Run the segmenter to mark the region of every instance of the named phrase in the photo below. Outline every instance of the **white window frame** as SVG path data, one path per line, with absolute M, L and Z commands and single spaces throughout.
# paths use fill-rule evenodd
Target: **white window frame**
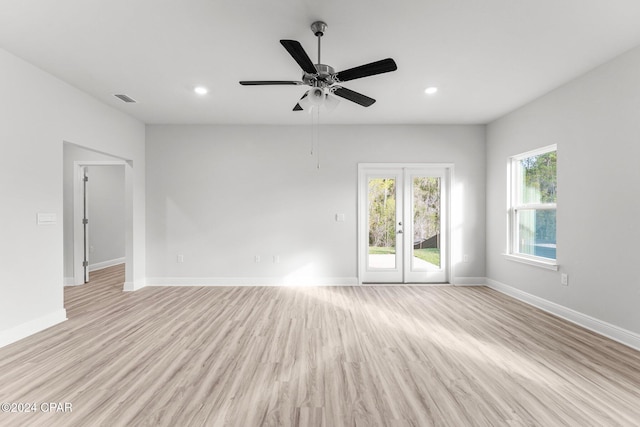
M 508 216 L 507 251 L 505 257 L 511 260 L 531 265 L 553 270 L 558 270 L 557 258 L 552 259 L 518 252 L 519 229 L 518 225 L 517 216 L 519 211 L 536 210 L 557 210 L 557 203 L 519 203 L 520 199 L 520 171 L 522 159 L 555 151 L 557 151 L 557 144 L 547 146 L 510 157 L 508 163 Z

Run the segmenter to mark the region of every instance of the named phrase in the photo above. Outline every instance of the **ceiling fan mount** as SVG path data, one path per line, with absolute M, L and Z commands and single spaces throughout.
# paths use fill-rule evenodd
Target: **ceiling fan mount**
M 312 95 L 316 102 L 312 102 L 310 106 L 319 106 L 324 100 L 335 95 L 353 102 L 365 107 L 371 106 L 377 100 L 346 88 L 338 84 L 342 82 L 398 70 L 395 61 L 389 58 L 338 72 L 332 67 L 321 62 L 321 40 L 327 28 L 327 24 L 322 21 L 314 21 L 309 28 L 317 38 L 318 52 L 317 63 L 313 63 L 299 42 L 294 40 L 280 40 L 280 42 L 302 69 L 303 73 L 300 81 L 269 80 L 253 81 L 239 81 L 241 85 L 253 86 L 260 85 L 306 85 L 313 88 L 305 93 L 292 111 L 300 111 L 304 109 L 303 105 L 307 104 Z M 334 106 L 338 100 L 334 100 Z
M 311 29 L 314 35 L 317 36 L 322 37 L 327 27 L 326 23 L 322 21 L 316 21 L 311 24 Z

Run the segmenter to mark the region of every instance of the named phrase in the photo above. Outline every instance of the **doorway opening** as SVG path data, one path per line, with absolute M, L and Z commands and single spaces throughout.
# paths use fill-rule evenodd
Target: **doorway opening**
M 126 262 L 126 214 L 124 197 L 126 193 L 124 186 L 125 180 L 125 168 L 126 162 L 118 160 L 112 161 L 74 161 L 74 203 L 73 217 L 74 231 L 73 235 L 74 247 L 73 251 L 74 285 L 89 283 L 89 272 Z M 115 183 L 122 184 L 122 188 L 113 187 Z M 114 206 L 114 192 L 117 199 L 121 197 Z
M 359 215 L 358 239 L 359 283 L 448 283 L 451 276 L 449 258 L 449 207 L 452 165 L 412 164 L 360 164 L 359 169 Z
M 89 273 L 109 267 L 125 263 L 125 230 L 126 226 L 125 209 L 125 173 L 123 165 L 112 165 L 98 164 L 100 165 L 82 166 L 82 181 L 81 186 L 82 200 L 83 254 L 82 262 L 84 283 L 89 282 Z
M 64 282 L 66 286 L 82 285 L 87 282 L 89 272 L 124 263 L 126 279 L 122 290 L 132 290 L 133 264 L 133 167 L 132 162 L 74 144 L 64 142 Z M 100 226 L 92 231 L 91 225 Z

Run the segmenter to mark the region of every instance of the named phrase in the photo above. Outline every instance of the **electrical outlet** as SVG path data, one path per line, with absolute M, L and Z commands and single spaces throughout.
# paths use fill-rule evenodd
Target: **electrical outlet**
M 255 255 L 254 259 L 255 263 L 260 263 L 261 259 L 259 255 Z
M 464 263 L 468 263 L 469 261 L 469 256 L 468 254 L 464 254 L 463 257 L 463 261 Z
M 561 284 L 565 286 L 568 286 L 568 274 L 564 273 L 562 273 L 561 276 Z
M 273 258 L 273 263 L 277 263 L 276 264 L 280 262 L 280 258 L 279 255 L 274 255 Z
M 184 261 L 184 255 L 180 254 L 178 254 L 177 257 L 176 262 L 179 263 L 183 263 Z

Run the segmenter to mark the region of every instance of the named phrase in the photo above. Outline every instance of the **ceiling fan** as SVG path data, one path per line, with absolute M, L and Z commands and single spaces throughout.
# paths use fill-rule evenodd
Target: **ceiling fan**
M 331 66 L 321 63 L 321 39 L 327 27 L 326 22 L 316 21 L 311 26 L 311 30 L 317 38 L 318 48 L 318 62 L 314 64 L 298 41 L 292 40 L 279 40 L 282 45 L 303 70 L 302 81 L 265 80 L 255 81 L 239 81 L 241 85 L 253 86 L 260 85 L 307 85 L 312 87 L 300 99 L 292 111 L 300 111 L 324 104 L 328 107 L 334 106 L 339 102 L 333 95 L 349 100 L 365 107 L 371 106 L 377 100 L 339 85 L 343 82 L 397 70 L 397 66 L 394 60 L 390 58 L 385 59 L 337 72 Z

